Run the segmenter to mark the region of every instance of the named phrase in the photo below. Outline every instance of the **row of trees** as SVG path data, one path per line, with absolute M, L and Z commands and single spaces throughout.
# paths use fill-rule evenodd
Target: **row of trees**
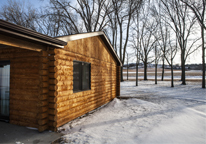
M 51 36 L 67 35 L 85 32 L 103 31 L 108 35 L 112 45 L 119 56 L 122 63 L 124 64 L 126 51 L 129 51 L 128 47 L 135 49 L 136 52 L 137 66 L 140 60 L 144 63 L 144 79 L 147 80 L 147 64 L 155 62 L 156 66 L 161 59 L 163 64 L 162 75 L 162 81 L 164 78 L 164 64 L 167 62 L 172 67 L 174 58 L 179 51 L 181 55 L 182 77 L 182 84 L 186 84 L 185 77 L 185 64 L 188 57 L 191 54 L 201 47 L 202 47 L 203 75 L 202 87 L 205 87 L 205 49 L 204 44 L 205 16 L 205 0 L 136 0 L 113 0 L 109 1 L 105 0 L 78 0 L 74 1 L 70 0 L 51 0 L 48 6 L 37 9 L 28 6 L 22 2 L 14 0 L 9 0 L 8 5 L 4 5 L 0 13 L 0 18 L 45 34 Z M 200 34 L 196 29 L 201 29 L 201 37 L 193 36 Z M 123 81 L 123 75 L 121 72 L 121 78 Z
M 159 60 L 162 60 L 163 67 L 162 72 L 162 81 L 164 78 L 164 65 L 166 61 L 173 69 L 173 62 L 178 51 L 181 56 L 181 65 L 182 73 L 181 78 L 183 86 L 186 84 L 185 73 L 185 64 L 187 60 L 189 55 L 193 53 L 202 47 L 202 61 L 203 65 L 202 84 L 202 88 L 205 88 L 205 55 L 204 38 L 205 22 L 204 18 L 205 10 L 205 0 L 155 0 L 151 0 L 144 4 L 141 8 L 141 12 L 139 15 L 138 20 L 133 29 L 135 30 L 132 36 L 133 47 L 136 51 L 137 61 L 141 60 L 144 64 L 144 80 L 147 80 L 147 73 L 146 75 L 147 68 L 147 64 L 152 63 L 158 64 Z M 172 80 L 171 86 L 173 87 L 173 70 L 171 68 Z M 157 73 L 157 70 L 154 71 Z

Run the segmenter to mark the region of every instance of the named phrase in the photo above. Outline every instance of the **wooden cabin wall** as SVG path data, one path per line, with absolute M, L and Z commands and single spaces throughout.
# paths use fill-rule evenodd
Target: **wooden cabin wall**
M 29 127 L 33 127 L 38 128 L 39 131 L 43 131 L 48 128 L 48 99 L 47 101 L 48 93 L 48 53 L 44 51 L 43 52 L 39 52 L 28 50 L 17 48 L 7 48 L 9 47 L 0 49 L 0 61 L 5 60 L 10 60 L 10 123 Z
M 82 115 L 103 105 L 107 103 L 113 99 L 118 95 L 117 90 L 117 72 L 118 70 L 116 62 L 113 58 L 109 51 L 102 41 L 100 37 L 96 36 L 96 37 L 87 38 L 68 42 L 67 46 L 63 49 L 57 49 L 48 51 L 50 55 L 49 72 L 49 79 L 50 77 L 49 86 L 49 123 L 50 129 L 55 130 L 60 126 Z M 73 60 L 76 60 L 91 63 L 91 90 L 73 93 Z

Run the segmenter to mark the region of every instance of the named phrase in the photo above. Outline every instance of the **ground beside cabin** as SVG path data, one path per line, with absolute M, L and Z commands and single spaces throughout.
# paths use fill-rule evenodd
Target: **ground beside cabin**
M 126 143 L 136 143 L 140 144 L 147 143 L 183 143 L 187 144 L 192 143 L 200 143 L 205 144 L 206 142 L 206 90 L 201 88 L 201 83 L 188 82 L 188 85 L 181 85 L 181 82 L 175 82 L 175 88 L 170 88 L 170 82 L 158 82 L 158 85 L 154 85 L 154 81 L 140 81 L 138 87 L 135 87 L 135 82 L 121 82 L 121 95 L 125 99 L 115 99 L 104 107 L 84 117 L 75 120 L 67 124 L 60 128 L 62 133 L 65 134 L 62 138 L 62 142 L 75 143 L 119 143 L 117 144 Z M 126 97 L 137 97 L 133 98 L 126 99 Z

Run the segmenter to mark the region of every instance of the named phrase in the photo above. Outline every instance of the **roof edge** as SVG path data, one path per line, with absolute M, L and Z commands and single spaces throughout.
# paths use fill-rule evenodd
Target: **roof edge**
M 103 31 L 99 31 L 97 32 L 84 33 L 69 35 L 65 36 L 61 36 L 55 37 L 58 39 L 66 42 L 80 39 L 92 37 L 102 35 L 105 33 Z
M 43 40 L 29 36 L 24 35 L 19 33 L 8 30 L 7 30 L 0 28 L 0 31 L 6 33 L 17 36 L 28 39 L 42 43 L 52 46 L 60 48 L 64 48 L 64 46 L 56 44 Z
M 109 45 L 110 49 L 111 49 L 112 55 L 114 55 L 118 62 L 119 62 L 119 66 L 122 66 L 121 60 L 120 59 L 116 52 L 115 52 L 113 47 L 109 40 L 104 32 L 103 33 L 103 39 L 105 39 L 106 40 L 108 45 Z
M 66 36 L 62 36 L 56 37 L 57 39 L 67 42 L 81 39 L 86 38 L 97 36 L 100 36 L 105 43 L 107 43 L 107 45 L 109 48 L 111 53 L 115 58 L 119 65 L 120 66 L 122 66 L 121 60 L 119 58 L 117 54 L 114 50 L 114 49 L 106 35 L 103 31 L 100 31 L 96 32 L 85 33 L 70 35 Z
M 14 35 L 21 37 L 22 37 L 36 41 L 46 44 L 60 47 L 62 46 L 66 46 L 64 45 L 68 44 L 64 41 L 62 41 L 56 38 L 48 36 L 43 34 L 30 29 L 26 28 L 25 27 L 14 24 L 1 19 L 0 20 L 0 26 L 1 30 L 0 31 Z

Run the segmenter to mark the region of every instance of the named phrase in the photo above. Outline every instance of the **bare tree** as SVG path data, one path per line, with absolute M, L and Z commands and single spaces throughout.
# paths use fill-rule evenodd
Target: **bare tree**
M 129 63 L 129 56 L 127 51 L 126 50 L 127 58 L 127 81 L 128 79 L 128 75 Z
M 179 46 L 181 53 L 181 61 L 182 73 L 181 78 L 183 86 L 184 85 L 186 85 L 185 72 L 185 64 L 188 57 L 188 56 L 199 48 L 199 46 L 196 46 L 195 48 L 194 44 L 200 39 L 198 38 L 193 40 L 190 46 L 188 46 L 189 42 L 188 43 L 190 34 L 191 35 L 196 19 L 194 15 L 190 14 L 189 13 L 188 6 L 183 3 L 179 0 L 161 0 L 163 7 L 164 13 L 167 17 L 166 21 L 167 23 L 172 29 L 175 33 L 176 37 L 178 41 Z
M 29 28 L 33 30 L 37 31 L 37 29 L 36 22 L 38 18 L 38 14 L 36 10 L 37 9 L 32 8 L 32 6 L 28 5 L 27 5 L 23 2 L 18 2 L 15 0 L 8 0 L 8 4 L 3 6 L 2 7 L 2 12 L 0 12 L 0 18 L 12 23 L 23 26 L 27 28 Z
M 124 64 L 125 60 L 125 54 L 129 38 L 130 28 L 131 23 L 133 15 L 136 9 L 137 9 L 141 6 L 142 2 L 142 0 L 130 0 L 126 1 L 122 0 L 112 0 L 115 14 L 117 19 L 119 30 L 119 54 L 121 62 Z M 123 81 L 123 69 L 121 66 L 121 81 Z M 125 34 L 124 36 L 124 31 L 126 31 Z M 124 39 L 125 37 L 125 41 Z
M 164 17 L 163 13 L 161 9 L 161 4 L 159 0 L 154 1 L 156 2 L 151 8 L 151 12 L 153 17 L 155 18 L 157 23 L 158 23 L 158 25 L 157 29 L 158 29 L 154 34 L 154 35 L 158 41 L 157 41 L 160 48 L 162 52 L 162 59 L 161 57 L 162 61 L 162 75 L 161 79 L 163 82 L 164 78 L 164 74 L 165 64 L 166 48 L 167 49 L 166 47 L 168 42 L 168 35 L 169 27 L 167 23 L 166 25 L 165 16 Z
M 155 53 L 155 84 L 157 84 L 157 68 L 160 57 L 161 59 L 162 52 L 161 54 L 161 50 L 162 49 L 158 48 L 157 42 L 154 46 L 155 48 L 154 47 Z
M 138 86 L 138 68 L 140 60 L 139 52 L 137 48 L 136 55 L 136 86 Z
M 47 35 L 53 36 L 71 34 L 71 32 L 70 33 L 65 33 L 64 29 L 68 28 L 67 27 L 67 25 L 63 25 L 62 20 L 63 22 L 62 16 L 61 18 L 62 12 L 63 11 L 57 10 L 56 11 L 53 9 L 39 10 L 35 9 L 27 3 L 23 1 L 10 0 L 8 1 L 9 5 L 6 5 L 2 6 L 2 11 L 0 14 L 0 18 L 13 23 L 19 25 L 23 26 Z M 69 27 L 70 32 L 71 31 L 70 29 Z
M 137 28 L 137 34 L 135 33 L 133 33 L 131 43 L 131 47 L 135 50 L 136 64 L 136 86 L 138 86 L 138 68 L 140 60 L 140 56 L 139 51 L 140 51 L 139 46 L 139 34 L 138 29 L 139 29 L 137 25 L 138 30 Z M 138 26 L 139 21 L 137 24 Z M 136 31 L 136 29 L 133 30 Z
M 171 69 L 171 87 L 174 87 L 174 85 L 173 78 L 174 80 L 173 75 L 173 61 L 176 55 L 178 50 L 177 47 L 177 39 L 175 39 L 175 43 L 173 42 L 172 41 L 170 37 L 170 33 L 169 36 L 169 42 L 168 49 L 165 51 L 167 51 L 166 56 L 165 58 L 169 65 L 170 65 Z
M 64 24 L 64 18 L 62 16 L 63 11 L 54 9 L 53 10 L 50 6 L 50 9 L 47 9 L 41 10 L 41 16 L 39 17 L 39 21 L 37 23 L 39 27 L 39 28 L 42 32 L 43 33 L 48 35 L 51 36 L 67 35 L 72 34 L 74 33 L 73 29 L 68 24 Z
M 152 56 L 151 53 L 154 48 L 155 44 L 157 40 L 154 36 L 153 34 L 157 27 L 158 26 L 155 20 L 150 18 L 149 15 L 148 9 L 145 9 L 145 7 L 142 11 L 141 21 L 139 35 L 139 52 L 141 61 L 144 63 L 144 80 L 147 80 L 147 65 L 150 63 L 154 62 L 153 54 Z
M 113 11 L 112 6 L 112 2 L 104 0 L 78 0 L 76 1 L 76 5 L 71 2 L 73 1 L 69 0 L 50 0 L 51 5 L 50 9 L 52 8 L 54 11 L 48 14 L 48 16 L 53 15 L 54 15 L 61 18 L 61 24 L 62 24 L 67 28 L 63 30 L 66 31 L 70 31 L 67 33 L 78 33 L 87 32 L 102 31 L 107 25 L 109 23 L 108 16 Z
M 168 39 L 168 26 L 166 24 L 162 24 L 161 21 L 159 25 L 161 39 L 160 40 L 162 41 L 158 41 L 160 47 L 162 52 L 162 75 L 161 79 L 163 82 L 164 78 L 164 74 L 165 64 L 166 50 L 166 46 Z M 161 43 L 163 44 L 160 44 Z
M 114 12 L 109 14 L 108 13 L 109 23 L 108 24 L 111 30 L 112 40 L 111 41 L 116 53 L 117 53 L 117 33 L 118 31 L 117 26 L 118 28 L 117 23 L 117 18 Z
M 139 32 L 140 27 L 139 29 L 139 25 L 140 21 L 139 23 L 140 12 L 138 11 L 142 11 L 140 9 L 136 9 L 136 15 L 133 15 L 133 19 L 134 23 L 132 26 L 132 33 L 131 37 L 132 39 L 130 40 L 131 46 L 135 51 L 136 63 L 136 86 L 138 86 L 138 68 L 140 60 L 140 56 L 139 53 L 140 47 L 139 49 L 140 45 Z
M 139 18 L 140 12 L 139 14 L 139 10 L 140 9 L 136 10 L 136 16 L 135 14 L 134 20 L 134 22 L 136 18 L 136 21 L 134 29 L 133 27 L 134 32 L 137 32 L 135 33 L 134 33 L 132 37 L 133 38 L 132 42 L 134 50 L 135 48 L 136 60 L 136 86 L 138 86 L 138 68 L 140 60 L 140 53 L 139 55 L 140 46 L 139 31 Z
M 204 0 L 180 0 L 189 7 L 195 15 L 201 28 L 201 32 L 202 44 L 202 88 L 205 88 L 205 49 L 204 44 L 205 46 L 204 34 L 204 30 L 206 30 L 205 17 L 206 5 L 206 1 Z

